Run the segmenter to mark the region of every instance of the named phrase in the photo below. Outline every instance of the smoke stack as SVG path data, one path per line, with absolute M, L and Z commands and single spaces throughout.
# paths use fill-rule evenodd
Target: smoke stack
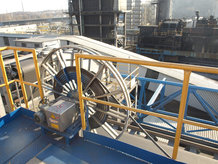
M 195 12 L 197 20 L 198 21 L 200 16 L 199 15 L 199 11 L 197 11 Z
M 161 21 L 167 19 L 172 19 L 172 0 L 158 0 L 157 7 L 157 15 L 156 13 L 157 17 L 157 24 Z

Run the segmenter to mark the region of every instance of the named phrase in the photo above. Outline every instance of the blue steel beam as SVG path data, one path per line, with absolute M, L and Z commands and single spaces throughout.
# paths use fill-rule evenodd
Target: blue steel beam
M 211 118 L 216 124 L 217 126 L 218 122 L 218 121 L 215 116 L 210 110 L 204 102 L 202 97 L 195 92 L 197 91 L 194 91 L 192 92 L 195 97 L 196 97 L 199 102 L 209 115 Z
M 173 86 L 182 87 L 182 83 L 164 81 L 148 78 L 139 77 L 136 79 L 140 80 L 141 88 L 139 98 L 140 109 L 144 108 L 142 107 L 148 107 L 143 109 L 145 109 L 153 111 L 158 113 L 176 117 L 178 117 L 178 114 L 161 110 L 161 107 L 165 105 L 174 99 L 180 94 L 181 94 L 181 90 L 178 91 L 166 97 L 164 97 L 165 91 L 165 87 L 166 85 Z M 188 105 L 188 101 L 187 101 L 185 115 L 184 119 L 195 121 L 211 125 L 216 125 L 218 124 L 215 115 L 218 115 L 218 112 L 205 100 L 196 92 L 198 90 L 218 93 L 218 89 L 207 88 L 191 85 L 189 85 L 189 88 L 187 100 L 191 99 L 190 98 L 190 95 L 194 92 L 197 99 L 205 109 L 210 116 L 211 116 L 213 121 L 204 120 L 197 118 L 187 116 Z M 147 82 L 157 83 L 162 84 L 164 85 L 164 89 L 161 93 L 161 99 L 155 102 L 151 105 L 149 106 L 145 106 L 146 101 L 144 102 L 142 101 L 145 96 L 145 86 Z M 206 139 L 206 140 L 214 142 L 214 140 L 212 139 L 207 138 L 198 136 L 190 133 L 201 131 L 207 131 L 208 129 L 185 131 L 185 128 L 183 124 L 183 127 L 182 134 L 184 134 L 202 139 Z M 166 120 L 164 119 L 160 119 L 164 122 L 169 125 L 172 129 L 148 123 L 145 123 L 142 119 L 148 116 L 144 115 L 139 115 L 139 121 L 140 121 L 146 124 L 151 125 L 156 127 L 160 127 L 169 130 L 174 131 L 175 127 Z M 157 105 L 154 109 L 149 107 L 154 106 Z
M 174 99 L 181 94 L 182 90 L 178 90 L 180 91 L 177 91 L 163 99 L 164 100 L 159 100 L 155 103 L 151 105 L 151 106 L 155 105 L 159 103 L 159 105 L 157 105 L 154 109 L 153 107 L 151 111 L 155 111 L 161 107 L 172 101 Z
M 218 112 L 205 100 L 195 91 L 197 95 L 198 95 L 203 99 L 201 99 L 204 104 L 205 102 L 205 106 L 206 105 L 213 111 L 211 112 L 215 112 L 213 113 L 218 116 Z
M 159 83 L 161 83 L 166 85 L 181 86 L 183 85 L 181 83 L 171 82 L 159 80 L 147 78 L 138 77 L 140 78 L 138 78 L 140 81 L 142 85 L 142 81 L 144 83 L 148 82 Z M 206 88 L 190 85 L 189 88 L 191 90 L 200 90 L 212 92 L 217 92 L 218 94 L 218 90 L 216 89 Z M 209 122 L 205 120 L 205 121 L 201 119 L 195 119 L 191 117 L 187 117 L 187 118 L 191 118 L 191 120 L 196 120 L 194 121 L 198 120 L 198 122 L 200 122 L 209 123 Z M 216 114 L 218 113 L 203 99 L 202 101 L 204 101 L 205 105 L 206 103 L 208 107 Z M 157 103 L 156 101 L 154 105 L 153 103 L 153 106 L 159 103 L 159 101 L 161 101 L 160 99 Z M 139 105 L 142 107 L 145 105 L 141 104 Z M 167 98 L 163 99 L 161 100 L 163 101 L 167 100 L 165 99 Z M 139 100 L 141 96 L 142 95 L 140 95 Z M 147 82 L 144 82 L 145 81 Z M 210 123 L 211 125 L 211 122 Z

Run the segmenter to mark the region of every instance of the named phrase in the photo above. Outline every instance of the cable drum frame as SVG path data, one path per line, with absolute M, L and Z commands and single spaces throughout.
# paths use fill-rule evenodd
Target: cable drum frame
M 46 72 L 47 72 L 54 78 L 58 72 L 65 69 L 67 67 L 66 62 L 65 60 L 64 62 L 63 54 L 61 54 L 62 53 L 64 49 L 72 50 L 71 56 L 72 61 L 72 65 L 73 65 L 74 59 L 74 53 L 84 53 L 92 55 L 103 56 L 102 54 L 92 49 L 88 48 L 84 46 L 76 45 L 71 45 L 67 46 L 64 46 L 53 50 L 46 56 L 42 62 L 40 67 L 42 84 L 43 88 L 49 90 L 55 94 L 57 94 L 63 96 L 67 96 L 62 93 L 59 93 L 52 88 L 54 87 L 52 87 L 47 84 L 45 84 L 45 80 L 47 77 Z M 115 67 L 111 62 L 105 61 L 94 61 L 104 67 L 103 69 L 107 68 L 111 73 L 116 80 L 124 97 L 125 102 L 125 106 L 131 107 L 131 101 L 129 93 L 127 86 L 118 70 Z M 125 125 L 122 130 L 119 134 L 117 132 L 115 135 L 111 135 L 105 130 L 111 137 L 115 139 L 119 139 L 126 130 L 128 126 L 128 122 L 130 113 L 129 111 L 124 111 L 126 112 L 126 116 L 124 120 Z M 56 72 L 53 70 L 51 70 L 51 65 L 48 65 L 49 60 L 51 60 L 53 55 L 55 55 L 56 53 L 56 58 L 60 65 L 61 65 L 62 69 L 59 68 L 60 70 Z M 107 125 L 106 128 L 108 128 L 115 132 L 112 127 L 106 122 L 105 124 Z M 109 95 L 115 100 L 115 103 L 117 103 L 121 104 L 113 95 Z M 102 85 L 103 87 L 109 94 L 110 92 L 107 87 L 103 84 Z M 69 86 L 67 87 L 72 87 L 72 83 L 67 85 Z M 100 81 L 96 76 L 95 78 L 100 82 Z M 53 71 L 53 75 L 50 73 Z M 76 50 L 79 52 L 74 52 Z M 67 86 L 62 86 L 66 88 Z M 54 79 L 51 81 L 56 80 Z M 99 68 L 101 68 L 100 65 Z M 66 84 L 67 83 L 63 84 L 66 85 Z

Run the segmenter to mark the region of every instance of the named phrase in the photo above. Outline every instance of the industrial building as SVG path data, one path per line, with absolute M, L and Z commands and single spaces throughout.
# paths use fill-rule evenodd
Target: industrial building
M 125 46 L 126 42 L 126 13 L 127 9 L 126 0 L 119 0 L 115 1 L 113 0 L 105 1 L 97 0 L 93 1 L 89 1 L 83 0 L 85 1 L 77 0 L 72 0 L 70 1 L 69 2 L 69 14 L 71 22 L 71 26 L 77 26 L 79 31 L 80 31 L 80 35 L 82 35 L 98 40 L 117 46 Z M 73 24 L 72 19 L 73 15 L 74 16 L 76 17 L 77 24 Z

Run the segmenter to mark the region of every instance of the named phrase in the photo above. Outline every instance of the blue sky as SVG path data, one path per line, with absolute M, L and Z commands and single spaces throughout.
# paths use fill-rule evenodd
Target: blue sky
M 58 9 L 62 10 L 63 9 L 67 9 L 68 1 L 69 0 L 1 0 L 0 11 L 0 13 L 6 13 L 18 11 L 22 11 L 22 3 L 23 1 L 23 5 L 24 11 L 38 11 L 49 10 Z
M 0 0 L 1 3 L 0 8 L 0 14 L 3 13 L 7 13 L 19 11 L 22 11 L 22 3 L 23 1 L 23 5 L 24 11 L 34 11 L 53 10 L 58 10 L 67 9 L 68 4 L 68 0 Z M 213 12 L 212 13 L 208 12 L 209 13 L 204 15 L 204 16 L 208 16 L 211 14 L 218 16 L 218 0 L 173 0 L 174 8 L 174 12 L 175 12 L 181 17 L 189 15 L 194 15 L 194 11 L 190 12 L 190 13 L 185 10 L 187 10 L 187 6 L 184 8 L 180 7 L 183 6 L 186 4 L 189 4 L 190 2 L 195 3 L 199 6 L 200 4 L 200 7 L 198 7 L 194 10 L 200 10 L 201 14 L 203 14 L 206 12 L 203 10 L 213 10 Z M 144 1 L 144 2 L 147 1 L 148 2 L 152 0 L 141 0 Z M 210 2 L 216 2 L 215 5 L 214 5 Z M 211 3 L 214 6 L 212 7 L 211 8 Z M 203 4 L 201 3 L 204 2 Z M 190 5 L 189 8 L 191 7 Z M 186 15 L 184 14 L 187 13 Z

